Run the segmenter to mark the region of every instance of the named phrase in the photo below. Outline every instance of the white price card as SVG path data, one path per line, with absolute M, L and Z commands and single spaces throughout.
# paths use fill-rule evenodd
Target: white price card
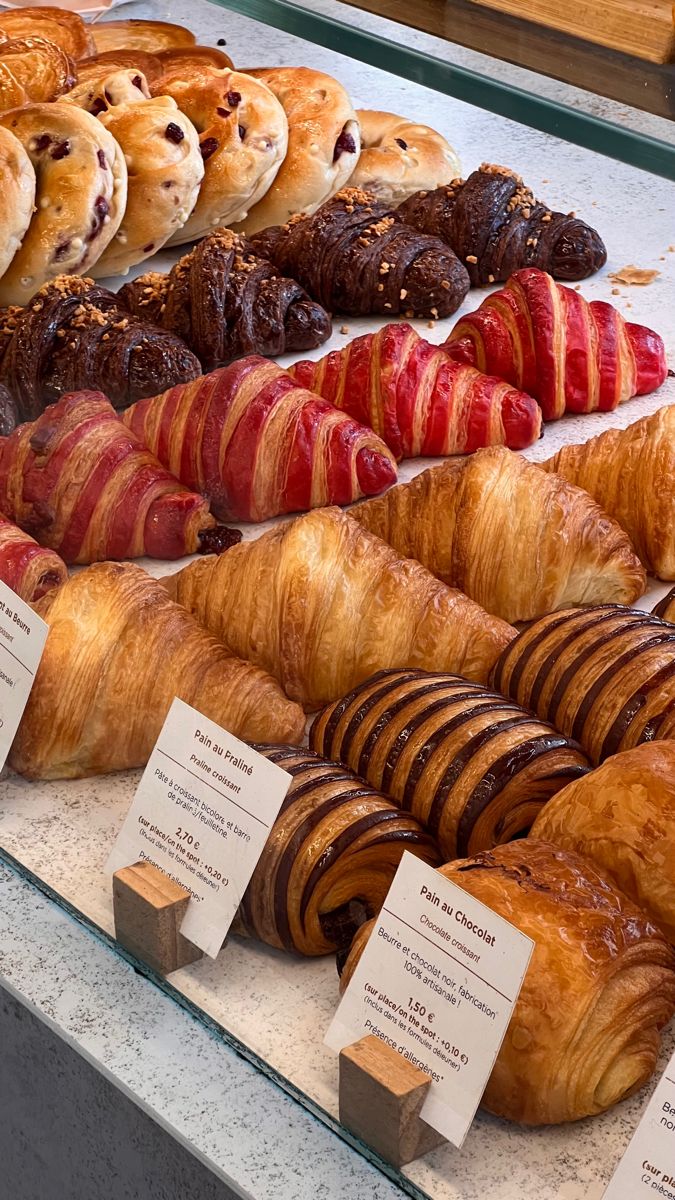
M 49 630 L 48 625 L 15 593 L 5 584 L 0 581 L 0 770 L 4 765 L 27 703 Z
M 106 867 L 110 873 L 139 861 L 150 862 L 192 893 L 180 932 L 205 953 L 214 958 L 219 951 L 291 783 L 292 776 L 182 701 L 175 697 Z
M 675 1055 L 674 1053 L 650 1100 L 639 1124 L 604 1194 L 603 1200 L 655 1200 L 675 1200 Z
M 511 924 L 407 851 L 400 865 L 366 947 L 324 1040 L 337 1051 L 370 1033 L 382 1039 L 405 1058 L 431 1076 L 432 1082 L 420 1116 L 457 1147 L 462 1145 L 479 1104 L 510 1019 L 535 944 Z

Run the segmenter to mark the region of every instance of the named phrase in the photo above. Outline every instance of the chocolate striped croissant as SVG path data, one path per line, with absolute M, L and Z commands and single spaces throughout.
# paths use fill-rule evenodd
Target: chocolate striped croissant
M 612 305 L 601 301 L 587 302 L 579 293 L 556 283 L 550 275 L 533 267 L 515 271 L 503 289 L 489 295 L 476 311 L 460 318 L 443 346 L 453 358 L 502 379 L 532 395 L 540 403 L 545 421 L 558 418 L 566 412 L 610 411 L 632 396 L 652 392 L 664 382 L 667 374 L 664 343 L 659 335 L 646 327 L 627 322 Z
M 413 814 L 438 842 L 444 860 L 491 848 L 528 830 L 541 808 L 557 790 L 584 773 L 589 764 L 577 745 L 500 694 L 456 676 L 401 670 L 380 672 L 325 709 L 315 720 L 310 731 L 310 746 L 318 752 L 342 762 Z
M 0 440 L 0 509 L 43 545 L 57 551 L 66 562 L 86 564 L 101 560 L 147 556 L 171 560 L 194 552 L 200 547 L 200 534 L 213 530 L 216 524 L 203 497 L 185 489 L 125 427 L 102 393 L 80 392 L 62 398 L 57 404 L 48 407 L 36 421 L 19 426 L 8 439 Z
M 189 384 L 176 387 L 159 396 L 138 403 L 123 414 L 123 420 L 171 472 L 187 486 L 207 496 L 218 518 L 258 522 L 279 514 L 334 504 L 347 504 L 365 495 L 377 494 L 396 480 L 396 467 L 392 455 L 376 435 L 317 396 L 295 384 L 288 374 L 274 363 L 252 355 Z
M 348 945 L 359 925 L 379 912 L 405 849 L 434 866 L 439 862 L 437 847 L 412 816 L 402 813 L 392 803 L 343 766 L 325 760 L 310 750 L 285 746 L 255 745 L 255 749 L 291 774 L 294 778 L 241 903 L 235 932 L 244 932 L 280 949 L 311 956 L 332 953 Z
M 7 585 L 24 600 L 30 603 L 38 599 L 49 590 L 64 582 L 68 575 L 66 565 L 53 550 L 44 548 L 0 513 L 0 580 Z
M 669 590 L 666 595 L 659 600 L 652 610 L 652 615 L 656 616 L 666 621 L 675 622 L 675 587 Z
M 297 383 L 321 395 L 349 415 L 374 429 L 398 458 L 468 454 L 483 446 L 502 444 L 521 450 L 537 439 L 541 432 L 541 412 L 535 400 L 497 379 L 482 374 L 471 367 L 453 362 L 443 350 L 423 340 L 409 324 L 388 324 L 378 331 L 358 337 L 343 349 L 331 351 L 320 360 L 298 362 L 288 370 Z
M 594 764 L 643 742 L 675 737 L 675 627 L 646 612 L 609 605 L 584 609 L 574 609 L 547 616 L 532 623 L 507 647 L 496 664 L 491 676 L 492 685 L 578 741 Z

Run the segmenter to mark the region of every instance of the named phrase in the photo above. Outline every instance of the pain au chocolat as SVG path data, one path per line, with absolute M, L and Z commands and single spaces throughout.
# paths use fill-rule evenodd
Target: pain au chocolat
M 529 829 L 541 806 L 562 786 L 583 774 L 589 764 L 578 746 L 501 695 L 454 675 L 432 674 L 419 670 L 392 670 L 379 672 L 318 715 L 310 731 L 310 746 L 320 753 L 344 763 L 415 816 L 438 841 L 444 860 L 493 847 Z
M 379 912 L 405 849 L 435 866 L 439 861 L 437 847 L 418 822 L 343 766 L 326 761 L 310 750 L 294 747 L 257 744 L 254 748 L 292 775 L 292 782 L 239 909 L 236 932 L 245 932 L 279 949 L 310 956 L 329 954 L 348 946 L 360 925 Z
M 660 1047 L 660 1032 L 675 1011 L 675 955 L 663 936 L 643 913 L 591 864 L 576 854 L 527 838 L 440 868 L 440 873 L 517 927 L 534 941 L 534 949 L 514 1011 L 482 1100 L 483 1107 L 501 1117 L 531 1125 L 556 1124 L 598 1114 L 634 1093 L 648 1081 L 655 1069 Z M 373 921 L 359 929 L 344 968 L 340 987 L 348 985 L 373 926 Z
M 606 605 L 582 609 L 571 609 L 546 616 L 530 624 L 501 654 L 490 677 L 493 686 L 579 742 L 593 763 L 644 742 L 675 737 L 675 626 L 645 612 L 613 605 Z

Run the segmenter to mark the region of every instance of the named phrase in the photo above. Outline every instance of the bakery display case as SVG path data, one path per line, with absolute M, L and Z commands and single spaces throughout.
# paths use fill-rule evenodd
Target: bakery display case
M 67 14 L 43 14 L 42 45 L 30 44 L 31 9 L 0 12 L 1 151 L 7 235 L 0 242 L 0 578 L 50 629 L 0 786 L 0 857 L 151 978 L 157 987 L 347 1144 L 403 1194 L 433 1200 L 600 1200 L 674 1047 L 675 973 L 668 787 L 675 667 L 672 617 L 675 353 L 675 149 L 670 122 L 586 92 L 533 75 L 531 61 L 512 68 L 426 32 L 423 4 L 402 23 L 342 3 L 133 3 L 85 26 Z M 395 1167 L 340 1122 L 337 1057 L 323 1039 L 406 850 L 531 936 L 538 950 L 480 1111 L 460 1149 L 446 1143 Z M 188 954 L 166 977 L 117 940 L 108 859 L 175 696 L 289 773 L 290 789 L 219 955 Z M 642 788 L 653 839 L 632 807 L 632 779 Z

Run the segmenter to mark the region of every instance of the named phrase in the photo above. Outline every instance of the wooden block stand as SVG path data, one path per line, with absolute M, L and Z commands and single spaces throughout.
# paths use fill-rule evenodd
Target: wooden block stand
M 138 862 L 113 874 L 113 903 L 116 938 L 125 948 L 160 974 L 166 975 L 202 957 L 202 952 L 179 932 L 191 894 L 157 868 L 147 862 Z
M 447 1140 L 420 1118 L 420 1112 L 431 1083 L 430 1076 L 401 1057 L 397 1051 L 373 1035 L 369 1035 L 339 1052 L 339 1118 L 343 1125 L 395 1167 L 400 1167 L 444 1144 Z

